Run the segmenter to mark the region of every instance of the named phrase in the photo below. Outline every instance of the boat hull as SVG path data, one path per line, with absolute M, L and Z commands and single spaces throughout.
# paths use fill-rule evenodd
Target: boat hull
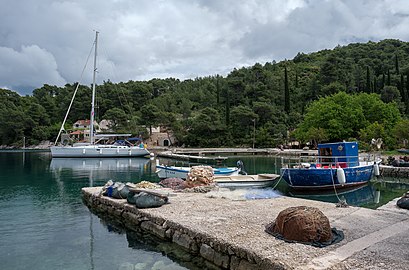
M 83 146 L 79 147 L 71 146 L 59 146 L 51 147 L 51 154 L 53 158 L 101 158 L 124 157 L 141 157 L 149 155 L 150 153 L 147 149 L 139 147 L 113 146 L 106 146 L 90 145 L 88 146 Z
M 264 175 L 248 175 L 226 176 L 215 176 L 214 181 L 219 187 L 236 188 L 262 188 L 272 186 L 275 181 L 279 178 L 279 175 L 271 174 L 266 174 Z
M 374 165 L 366 165 L 354 167 L 344 168 L 345 180 L 345 184 L 341 184 L 338 180 L 336 168 L 321 169 L 313 168 L 282 168 L 281 173 L 283 178 L 291 188 L 301 190 L 325 189 L 338 188 L 348 188 L 366 184 L 372 178 Z
M 177 178 L 186 179 L 187 175 L 190 171 L 191 167 L 177 167 L 169 166 L 157 165 L 156 168 L 156 172 L 159 178 L 163 179 L 166 178 Z M 237 168 L 214 168 L 214 174 L 217 175 L 222 175 L 226 176 L 237 175 L 239 174 L 239 169 Z

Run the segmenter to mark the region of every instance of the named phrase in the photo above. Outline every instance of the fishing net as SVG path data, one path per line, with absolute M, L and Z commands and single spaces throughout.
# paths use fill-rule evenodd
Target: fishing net
M 193 166 L 188 174 L 187 178 L 185 183 L 187 188 L 190 188 L 198 186 L 207 185 L 213 183 L 214 176 L 214 172 L 212 167 L 210 166 Z
M 127 202 L 131 204 L 133 204 L 138 208 L 152 208 L 159 207 L 167 203 L 168 203 L 168 197 L 164 195 L 154 192 L 143 190 L 130 190 L 127 197 Z
M 159 184 L 160 185 L 164 187 L 173 189 L 174 190 L 180 190 L 185 188 L 185 182 L 183 179 L 179 178 L 167 178 L 165 179 L 160 181 Z
M 409 192 L 407 192 L 404 196 L 397 201 L 397 206 L 404 209 L 409 209 Z
M 123 183 L 121 182 L 115 182 L 111 180 L 110 180 L 103 186 L 102 191 L 102 195 L 110 197 L 117 199 L 126 199 L 129 192 L 129 187 Z
M 342 232 L 330 227 L 329 219 L 318 209 L 313 207 L 299 206 L 297 207 L 290 207 L 280 212 L 275 221 L 266 226 L 266 232 L 280 239 L 290 242 L 296 242 L 306 244 L 308 244 L 319 247 L 324 247 L 338 242 L 342 240 L 344 236 Z

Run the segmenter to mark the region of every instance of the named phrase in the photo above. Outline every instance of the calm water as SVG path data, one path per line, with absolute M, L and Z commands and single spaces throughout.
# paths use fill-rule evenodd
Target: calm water
M 198 259 L 184 253 L 171 244 L 158 241 L 151 236 L 127 231 L 90 213 L 81 200 L 80 193 L 81 187 L 102 185 L 109 179 L 125 182 L 137 182 L 144 180 L 157 182 L 154 163 L 147 159 L 51 159 L 49 152 L 0 152 L 0 251 L 1 269 L 132 269 L 143 266 L 147 269 L 203 269 Z M 395 183 L 374 183 L 356 190 L 339 194 L 351 205 L 357 205 L 374 208 L 402 195 L 409 188 L 408 181 L 404 179 L 386 179 Z M 240 157 L 244 162 L 246 171 L 250 174 L 261 173 L 277 173 L 281 165 L 281 158 L 255 156 L 257 157 Z M 332 194 L 291 194 L 283 180 L 278 187 L 282 194 L 334 202 L 338 199 Z M 234 166 L 239 157 L 230 157 L 225 165 Z M 174 161 L 164 159 L 160 162 L 173 164 Z

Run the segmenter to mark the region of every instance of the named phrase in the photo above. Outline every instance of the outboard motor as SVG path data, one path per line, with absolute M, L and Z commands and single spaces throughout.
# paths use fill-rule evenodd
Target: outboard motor
M 244 168 L 244 163 L 240 160 L 238 160 L 236 164 L 239 169 L 240 169 L 239 174 L 243 175 L 247 175 L 247 173 Z

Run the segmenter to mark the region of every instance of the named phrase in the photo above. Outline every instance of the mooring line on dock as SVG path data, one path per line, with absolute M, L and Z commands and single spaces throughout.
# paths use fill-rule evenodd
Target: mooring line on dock
M 409 230 L 409 219 L 404 220 L 399 222 L 354 240 L 334 250 L 329 252 L 325 255 L 314 259 L 306 266 L 300 267 L 296 269 L 312 269 L 316 270 L 327 269 L 345 260 L 350 257 L 356 253 L 365 249 L 375 244 L 393 236 L 397 234 Z

